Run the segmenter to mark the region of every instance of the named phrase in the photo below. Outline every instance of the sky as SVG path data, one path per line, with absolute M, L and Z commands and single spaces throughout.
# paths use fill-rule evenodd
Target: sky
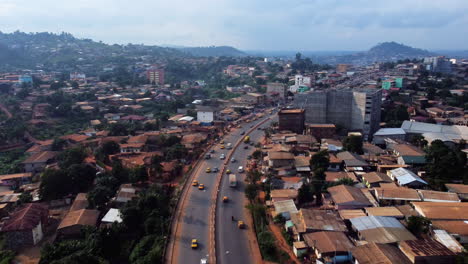
M 80 38 L 87 38 L 108 43 L 161 45 L 165 44 L 191 46 L 229 45 L 244 50 L 293 50 L 316 51 L 343 50 L 366 50 L 378 43 L 389 41 L 394 41 L 415 47 L 432 50 L 443 49 L 468 49 L 468 0 L 268 0 L 76 0 L 0 0 L 0 32 L 12 32 L 18 30 L 26 32 L 68 32 Z

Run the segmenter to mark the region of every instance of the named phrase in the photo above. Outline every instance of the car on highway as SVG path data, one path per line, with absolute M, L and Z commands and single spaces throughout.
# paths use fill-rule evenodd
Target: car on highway
M 231 163 L 235 163 L 236 161 L 236 159 L 235 158 L 231 158 Z
M 223 144 L 224 144 L 224 140 L 221 140 L 220 143 Z
M 192 239 L 191 244 L 191 248 L 193 249 L 197 249 L 198 247 L 198 243 L 197 239 Z
M 249 148 L 247 144 L 246 146 L 245 144 L 244 149 L 248 149 Z
M 223 202 L 228 202 L 228 200 L 229 200 L 227 196 L 224 196 L 223 198 Z
M 215 153 L 215 151 L 216 150 L 212 149 L 211 148 L 210 153 Z
M 225 147 L 223 143 L 220 147 L 220 149 L 225 149 Z
M 243 166 L 239 166 L 238 171 L 239 173 L 243 173 L 244 171 L 244 170 Z
M 211 168 L 209 167 L 207 168 L 206 169 L 206 173 L 211 173 Z
M 205 189 L 204 184 L 199 184 L 198 187 L 199 190 L 204 190 Z
M 249 160 L 253 158 L 251 157 L 253 156 L 249 155 L 247 156 L 247 160 Z
M 238 221 L 238 228 L 240 229 L 244 229 L 245 227 L 245 223 L 242 221 Z
M 244 131 L 239 134 L 241 135 L 245 135 L 245 131 Z
M 228 168 L 226 171 L 226 174 L 230 174 L 231 172 L 230 168 L 229 170 Z
M 200 260 L 200 264 L 208 264 L 208 260 L 205 258 L 203 258 Z
M 215 166 L 212 170 L 212 172 L 217 173 L 215 172 L 219 172 L 219 169 L 216 167 Z
M 198 184 L 199 184 L 197 180 L 195 180 L 192 182 L 192 186 L 198 186 Z
M 254 142 L 250 142 L 250 145 L 253 146 L 254 144 Z
M 224 160 L 225 158 L 225 154 L 221 154 L 220 157 L 221 160 Z

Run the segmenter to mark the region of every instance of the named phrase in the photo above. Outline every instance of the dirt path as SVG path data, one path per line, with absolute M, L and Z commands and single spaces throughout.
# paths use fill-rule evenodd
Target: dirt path
M 282 234 L 282 230 L 270 220 L 269 221 L 269 227 L 273 235 L 275 236 L 276 240 L 276 245 L 279 247 L 290 256 L 291 263 L 293 263 L 300 264 L 300 263 L 297 259 L 292 250 L 292 246 L 290 246 L 284 238 Z
M 7 107 L 2 104 L 0 104 L 0 110 L 1 110 L 7 115 L 8 119 L 12 118 L 13 115 L 11 113 L 7 108 Z

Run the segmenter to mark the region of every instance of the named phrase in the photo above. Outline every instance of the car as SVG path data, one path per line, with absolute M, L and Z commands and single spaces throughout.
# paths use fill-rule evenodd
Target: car
M 195 180 L 192 182 L 192 186 L 198 186 L 198 184 L 199 184 L 197 180 Z
M 225 149 L 225 148 L 224 144 L 220 146 L 220 149 Z
M 244 229 L 245 227 L 245 223 L 242 221 L 238 221 L 238 228 L 240 229 Z
M 231 158 L 231 163 L 235 163 L 236 161 L 236 159 L 235 158 Z
M 251 125 L 250 128 L 253 128 L 254 126 L 255 125 Z
M 251 157 L 253 156 L 249 155 L 247 156 L 247 160 L 249 160 L 253 158 Z
M 221 154 L 220 157 L 221 160 L 224 160 L 225 158 L 225 154 Z
M 243 173 L 244 171 L 244 170 L 243 166 L 239 166 L 238 171 L 239 173 Z
M 212 149 L 211 148 L 210 153 L 215 153 L 215 151 L 216 150 Z
M 215 172 L 219 172 L 219 169 L 216 167 L 215 166 L 212 170 L 212 172 L 217 173 Z
M 245 135 L 245 131 L 244 131 L 239 134 L 241 135 Z
M 220 143 L 223 144 L 224 144 L 224 140 L 221 140 Z
M 228 202 L 228 200 L 229 200 L 227 196 L 224 196 L 223 198 L 223 202 Z
M 208 260 L 205 258 L 203 258 L 200 260 L 200 264 L 208 264 Z
M 262 130 L 262 128 L 260 127 L 258 127 L 257 130 Z
M 199 190 L 204 190 L 205 189 L 204 184 L 199 184 L 198 187 Z
M 209 168 L 206 168 L 206 173 L 211 173 L 211 168 L 207 167 Z
M 250 142 L 250 145 L 253 146 L 254 144 L 254 142 Z
M 248 149 L 249 148 L 247 144 L 246 146 L 245 144 L 244 149 Z
M 226 171 L 226 174 L 230 174 L 231 172 L 230 168 L 229 170 L 228 168 Z
M 192 239 L 191 244 L 191 248 L 193 249 L 197 249 L 198 247 L 198 243 L 197 239 Z

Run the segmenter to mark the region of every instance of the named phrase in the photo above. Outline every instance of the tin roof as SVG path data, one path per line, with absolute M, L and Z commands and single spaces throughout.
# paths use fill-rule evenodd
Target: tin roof
M 377 264 L 375 263 L 384 264 L 410 264 L 411 262 L 397 247 L 387 244 L 368 243 L 368 244 L 359 246 L 352 249 L 352 254 L 359 264 Z
M 343 232 L 321 231 L 323 232 L 308 233 L 303 235 L 305 242 L 311 247 L 315 247 L 320 253 L 341 252 L 347 252 L 351 250 L 354 246 L 347 236 Z
M 432 220 L 468 220 L 468 203 L 441 202 L 413 202 L 412 204 L 417 212 L 423 216 L 428 218 Z

